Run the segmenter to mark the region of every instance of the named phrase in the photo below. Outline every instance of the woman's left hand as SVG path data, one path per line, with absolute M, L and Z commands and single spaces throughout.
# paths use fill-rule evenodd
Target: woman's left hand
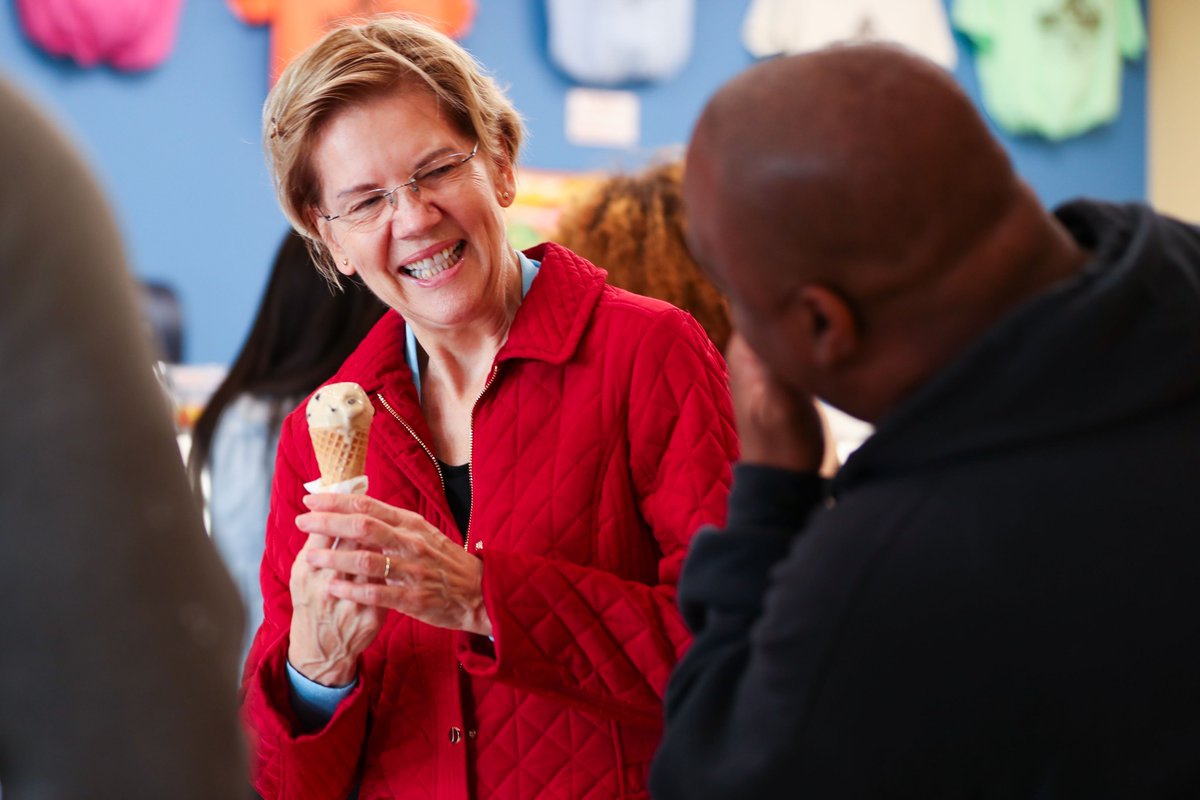
M 297 517 L 296 523 L 300 530 L 342 540 L 336 549 L 310 549 L 304 556 L 312 566 L 332 568 L 346 577 L 329 582 L 330 595 L 366 605 L 393 609 L 431 625 L 490 636 L 493 630 L 482 596 L 482 561 L 471 555 L 417 513 L 392 506 L 367 496 L 322 493 L 305 496 L 304 502 L 310 511 Z M 362 576 L 377 582 L 354 582 L 355 576 Z

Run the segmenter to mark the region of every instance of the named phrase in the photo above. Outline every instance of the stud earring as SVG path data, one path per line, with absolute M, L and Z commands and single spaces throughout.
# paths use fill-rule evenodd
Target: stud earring
M 343 266 L 348 266 L 348 258 L 343 258 L 342 261 Z

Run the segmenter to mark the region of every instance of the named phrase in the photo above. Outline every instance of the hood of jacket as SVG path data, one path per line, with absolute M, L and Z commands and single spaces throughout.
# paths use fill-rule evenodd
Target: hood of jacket
M 871 478 L 903 471 L 939 467 L 1005 449 L 1021 448 L 1106 427 L 1133 423 L 1200 394 L 1200 229 L 1157 214 L 1145 206 L 1075 201 L 1056 210 L 1056 217 L 1092 256 L 1080 273 L 1022 304 L 884 419 L 871 437 L 848 460 L 832 485 L 835 492 Z

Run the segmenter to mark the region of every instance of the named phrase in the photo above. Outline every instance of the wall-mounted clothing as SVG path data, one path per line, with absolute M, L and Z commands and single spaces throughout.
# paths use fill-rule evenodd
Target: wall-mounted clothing
M 154 68 L 164 61 L 174 46 L 183 0 L 17 0 L 16 5 L 19 19 L 26 34 L 35 44 L 54 56 L 70 58 L 82 67 L 92 67 L 105 63 L 124 71 L 136 71 Z
M 994 121 L 1010 133 L 1039 134 L 1053 141 L 1078 135 L 1113 120 L 1119 113 L 1123 59 L 1138 59 L 1145 50 L 1146 36 L 1139 0 L 955 0 L 952 10 L 953 24 L 973 41 L 983 104 Z
M 691 54 L 694 25 L 694 0 L 547 0 L 546 10 L 549 54 L 553 63 L 574 81 L 585 85 L 614 86 L 623 84 L 659 82 L 674 77 L 685 65 Z
M 455 38 L 462 38 L 469 31 L 476 12 L 476 0 L 227 0 L 229 6 L 244 23 L 258 25 L 271 24 L 270 59 L 270 81 L 272 85 L 290 61 L 342 20 L 365 17 L 379 13 L 402 13 L 428 22 L 443 33 Z
M 840 0 L 834 3 L 823 0 L 753 0 L 744 22 L 742 34 L 745 46 L 755 56 L 761 58 L 782 54 L 804 52 L 842 41 L 877 40 L 893 41 L 922 54 L 950 70 L 956 64 L 956 49 L 942 0 Z

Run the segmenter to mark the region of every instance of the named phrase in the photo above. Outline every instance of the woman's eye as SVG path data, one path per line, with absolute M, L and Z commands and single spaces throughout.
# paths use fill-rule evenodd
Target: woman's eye
M 451 173 L 458 165 L 455 163 L 449 163 L 438 165 L 432 165 L 422 173 L 420 180 L 425 181 L 435 181 L 445 177 Z
M 347 212 L 348 215 L 352 215 L 362 213 L 369 210 L 376 205 L 382 200 L 382 196 L 378 195 L 373 195 L 357 201 L 351 205 Z

